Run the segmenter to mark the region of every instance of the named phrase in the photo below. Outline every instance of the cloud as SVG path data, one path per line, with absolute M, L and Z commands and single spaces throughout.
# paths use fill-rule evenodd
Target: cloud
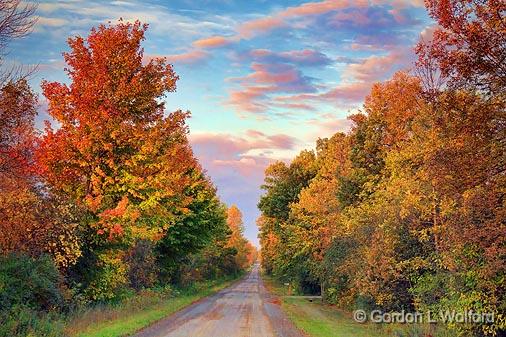
M 69 23 L 69 21 L 65 19 L 61 18 L 53 17 L 46 17 L 39 16 L 37 19 L 35 28 L 38 29 L 41 27 L 58 27 L 63 26 Z
M 276 159 L 286 159 L 292 157 L 293 153 L 282 156 L 283 151 L 294 151 L 296 139 L 290 136 L 281 134 L 269 135 L 257 130 L 250 129 L 245 132 L 243 137 L 224 133 L 190 133 L 190 141 L 195 154 L 217 188 L 221 199 L 228 204 L 237 204 L 244 216 L 246 231 L 250 233 L 250 239 L 254 240 L 256 231 L 254 221 L 259 216 L 259 212 L 256 206 L 256 201 L 260 199 L 261 191 L 260 187 L 263 182 L 265 168 Z
M 420 34 L 420 37 L 421 39 L 424 43 L 428 43 L 432 42 L 434 33 L 438 28 L 438 26 L 437 24 L 433 24 L 428 26 L 427 26 L 424 28 Z
M 350 8 L 357 9 L 364 9 L 373 6 L 378 6 L 387 5 L 391 7 L 391 13 L 400 23 L 408 18 L 404 14 L 403 10 L 410 7 L 424 7 L 423 0 L 376 0 L 371 3 L 367 0 L 326 0 L 319 2 L 310 2 L 288 8 L 266 16 L 244 22 L 236 27 L 234 36 L 228 38 L 220 37 L 230 42 L 233 41 L 238 42 L 244 39 L 250 39 L 257 36 L 288 25 L 294 20 L 317 16 Z M 345 15 L 344 19 L 360 23 L 362 19 L 363 24 L 370 21 L 362 13 L 358 17 L 351 14 Z M 218 38 L 218 35 L 213 38 Z
M 165 6 L 136 1 L 114 1 L 110 2 L 90 1 L 44 2 L 38 4 L 38 11 L 44 13 L 50 13 L 54 17 L 46 19 L 54 19 L 68 17 L 72 17 L 72 29 L 79 28 L 87 30 L 92 26 L 101 23 L 114 22 L 121 17 L 124 21 L 131 22 L 137 20 L 150 25 L 150 31 L 160 35 L 169 33 L 173 40 L 177 40 L 181 41 L 189 39 L 202 38 L 204 34 L 209 34 L 209 32 L 216 32 L 216 34 L 222 34 L 231 30 L 235 22 L 227 17 L 223 16 L 207 14 L 194 18 L 182 15 L 170 10 Z M 58 23 L 58 21 L 52 21 L 42 20 L 40 27 Z
M 168 62 L 170 63 L 189 64 L 193 64 L 207 59 L 209 55 L 207 52 L 199 50 L 193 50 L 186 53 L 178 54 L 167 55 L 165 56 Z
M 304 125 L 310 125 L 311 127 L 310 132 L 305 136 L 309 141 L 314 142 L 315 139 L 319 138 L 330 137 L 338 132 L 342 132 L 347 133 L 351 129 L 352 123 L 349 119 L 340 117 L 333 114 L 321 114 L 319 118 L 315 118 L 304 121 Z
M 165 58 L 168 63 L 177 64 L 194 64 L 204 62 L 209 59 L 210 56 L 208 52 L 200 50 L 190 50 L 190 51 L 178 54 L 160 55 L 144 55 L 144 61 L 148 62 L 153 59 L 160 58 Z
M 245 86 L 240 89 L 231 90 L 226 104 L 230 105 L 236 108 L 240 112 L 259 113 L 263 112 L 267 109 L 267 105 L 261 102 L 267 98 L 267 94 L 275 91 L 275 87 L 271 86 Z
M 250 129 L 245 132 L 245 133 L 247 136 L 256 138 L 260 137 L 264 137 L 266 135 L 262 132 L 257 130 Z
M 323 88 L 315 85 L 313 78 L 306 76 L 291 63 L 252 63 L 251 68 L 253 72 L 245 76 L 227 79 L 240 85 L 229 91 L 229 97 L 226 104 L 234 107 L 240 114 L 249 113 L 255 114 L 260 118 L 265 118 L 268 112 L 273 113 L 275 109 L 306 111 L 315 111 L 318 104 L 323 103 L 342 107 L 350 107 L 361 102 L 369 92 L 373 83 L 388 78 L 395 72 L 408 66 L 414 57 L 412 50 L 405 47 L 398 47 L 385 55 L 375 55 L 355 60 L 346 58 L 342 60 L 345 64 L 340 83 L 329 88 Z M 295 60 L 299 63 L 306 55 L 311 60 L 318 53 L 311 52 L 307 53 L 303 51 L 296 54 L 291 52 L 281 52 L 277 53 L 264 49 L 258 49 L 248 52 L 249 56 L 261 60 L 282 61 Z
M 344 78 L 367 82 L 378 81 L 390 76 L 395 71 L 407 66 L 413 59 L 414 54 L 411 50 L 403 48 L 399 48 L 386 55 L 373 55 L 364 59 L 362 62 L 354 64 L 348 64 L 343 73 Z
M 250 66 L 253 72 L 243 77 L 233 78 L 227 80 L 239 83 L 240 86 L 231 90 L 227 104 L 235 107 L 239 112 L 262 113 L 270 106 L 270 96 L 274 94 L 285 93 L 300 93 L 315 92 L 316 88 L 313 84 L 313 79 L 304 75 L 296 68 L 292 65 L 288 64 L 282 64 L 254 63 Z
M 278 96 L 274 99 L 278 102 L 289 102 L 289 104 L 300 104 L 302 108 L 309 108 L 318 103 L 329 103 L 335 105 L 346 106 L 351 107 L 362 102 L 369 92 L 374 83 L 385 79 L 391 76 L 394 72 L 407 67 L 414 59 L 414 55 L 411 49 L 405 48 L 398 48 L 385 55 L 373 55 L 355 63 L 347 63 L 342 75 L 342 81 L 338 84 L 326 90 L 322 90 L 315 93 L 303 93 L 292 95 Z
M 291 136 L 283 134 L 266 135 L 262 132 L 255 130 L 248 130 L 243 137 L 220 133 L 198 133 L 190 135 L 190 141 L 194 149 L 194 152 L 211 176 L 218 176 L 231 170 L 236 174 L 240 174 L 246 180 L 248 177 L 261 175 L 266 166 L 275 159 L 286 158 L 279 154 L 293 151 L 297 144 L 297 139 Z M 223 171 L 226 166 L 227 171 Z
M 289 63 L 300 66 L 325 66 L 331 64 L 332 60 L 328 56 L 321 52 L 309 49 L 277 52 L 266 49 L 253 49 L 247 53 L 247 57 L 253 60 L 272 63 Z
M 277 100 L 282 100 L 299 103 L 308 104 L 313 104 L 319 102 L 323 102 L 336 104 L 345 103 L 360 103 L 365 97 L 370 90 L 372 83 L 368 82 L 352 82 L 350 83 L 341 83 L 327 90 L 316 93 L 306 93 L 294 95 L 277 97 Z
M 213 36 L 215 37 L 206 38 L 198 40 L 193 42 L 193 45 L 200 48 L 215 48 L 222 47 L 227 45 L 232 42 L 228 39 L 224 37 L 220 36 Z
M 248 39 L 253 37 L 260 33 L 264 33 L 279 27 L 283 25 L 284 21 L 278 17 L 267 17 L 269 16 L 249 21 L 246 22 L 239 26 L 237 40 L 244 39 Z

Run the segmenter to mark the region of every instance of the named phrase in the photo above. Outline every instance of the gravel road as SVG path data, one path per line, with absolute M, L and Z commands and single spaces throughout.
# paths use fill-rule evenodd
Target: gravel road
M 255 265 L 249 275 L 242 280 L 210 297 L 203 299 L 139 332 L 135 337 L 233 337 L 268 337 L 272 336 L 289 337 L 300 337 L 304 336 L 286 317 L 280 309 L 278 300 L 267 292 L 259 276 L 259 266 Z

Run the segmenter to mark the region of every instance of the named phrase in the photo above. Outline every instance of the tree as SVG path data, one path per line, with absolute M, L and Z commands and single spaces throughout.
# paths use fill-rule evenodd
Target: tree
M 298 202 L 291 204 L 290 211 L 290 219 L 289 223 L 294 236 L 290 242 L 295 256 L 299 255 L 303 256 L 304 263 L 313 279 L 321 284 L 322 278 L 322 261 L 326 251 L 330 244 L 335 238 L 339 231 L 339 220 L 342 206 L 336 196 L 339 189 L 339 178 L 348 174 L 350 168 L 349 153 L 349 140 L 345 134 L 337 133 L 329 139 L 318 139 L 316 149 L 317 155 L 316 159 L 318 170 L 317 174 L 310 182 L 308 186 L 300 191 Z
M 195 171 L 191 174 L 193 183 L 188 185 L 185 190 L 183 196 L 192 200 L 186 211 L 178 214 L 177 219 L 170 229 L 156 244 L 157 260 L 162 272 L 162 279 L 174 280 L 178 281 L 180 269 L 189 256 L 198 257 L 201 250 L 216 251 L 219 247 L 224 248 L 228 239 L 229 231 L 226 221 L 226 206 L 222 204 L 216 194 L 216 190 L 208 179 L 202 172 Z
M 227 223 L 230 229 L 231 233 L 228 243 L 228 247 L 232 247 L 236 249 L 237 253 L 235 259 L 237 264 L 240 269 L 245 269 L 248 265 L 250 261 L 249 255 L 252 254 L 250 250 L 252 247 L 244 236 L 244 229 L 242 217 L 242 213 L 236 205 L 233 205 L 228 208 L 227 213 Z
M 426 0 L 425 2 L 430 16 L 438 23 L 432 41 L 420 41 L 417 47 L 420 64 L 427 64 L 431 59 L 435 59 L 443 76 L 449 78 L 452 85 L 456 87 L 469 86 L 476 86 L 485 91 L 499 93 L 503 91 L 506 84 L 506 21 L 504 15 L 506 8 L 505 2 L 500 0 Z
M 207 184 L 188 143 L 185 121 L 189 114 L 178 110 L 164 117 L 164 104 L 161 100 L 167 93 L 175 90 L 178 77 L 164 59 L 158 58 L 143 64 L 143 51 L 141 47 L 147 25 L 120 22 L 119 24 L 93 28 L 86 39 L 79 36 L 68 39 L 70 52 L 63 54 L 67 65 L 66 71 L 71 80 L 71 85 L 54 82 L 43 82 L 42 87 L 49 104 L 48 112 L 61 126 L 55 131 L 48 124 L 37 153 L 38 164 L 45 179 L 55 192 L 69 196 L 87 212 L 84 228 L 88 241 L 85 254 L 96 266 L 93 273 L 83 270 L 85 264 L 76 266 L 84 278 L 83 284 L 87 285 L 87 295 L 94 300 L 103 300 L 115 296 L 115 292 L 127 282 L 127 266 L 124 261 L 126 249 L 141 239 L 158 240 L 171 230 L 182 216 L 188 213 L 194 197 L 185 191 L 193 185 Z
M 13 39 L 24 37 L 30 32 L 37 20 L 34 14 L 37 6 L 33 3 L 26 3 L 21 0 L 0 0 L 0 58 L 6 55 L 6 48 Z M 26 74 L 23 74 L 23 69 L 18 67 L 14 67 L 10 69 L 2 69 L 0 72 L 0 86 L 4 86 L 9 82 L 13 81 L 14 82 L 20 79 L 26 78 Z M 2 62 L 0 61 L 0 66 L 2 66 Z
M 0 91 L 0 212 L 1 216 L 0 227 L 2 235 L 0 239 L 0 254 L 6 254 L 17 251 L 22 251 L 33 256 L 38 256 L 44 253 L 50 253 L 58 267 L 65 268 L 74 263 L 81 253 L 77 231 L 77 219 L 80 213 L 76 206 L 66 198 L 53 195 L 43 186 L 43 182 L 37 172 L 33 156 L 36 149 L 37 133 L 34 126 L 34 119 L 36 112 L 37 99 L 25 80 L 7 83 Z
M 282 162 L 277 162 L 270 165 L 265 172 L 265 184 L 261 186 L 267 193 L 260 198 L 258 206 L 264 215 L 284 220 L 288 219 L 289 213 L 289 205 L 293 202 L 297 201 L 300 190 L 308 185 L 309 181 L 314 177 L 315 173 L 314 163 L 315 157 L 313 152 L 306 151 L 302 151 L 293 161 L 289 166 Z
M 36 113 L 37 97 L 31 90 L 25 80 L 21 80 L 17 82 L 11 82 L 0 89 L 0 178 L 4 181 L 8 178 L 16 178 L 26 177 L 33 173 L 33 153 L 35 144 L 36 134 L 34 127 L 34 120 Z
M 267 192 L 261 198 L 258 206 L 262 213 L 259 223 L 260 231 L 260 238 L 262 245 L 262 256 L 264 267 L 267 271 L 283 278 L 293 280 L 301 284 L 305 282 L 301 280 L 297 281 L 300 277 L 304 265 L 300 263 L 301 255 L 296 253 L 289 244 L 293 234 L 294 227 L 289 226 L 290 206 L 298 202 L 301 190 L 308 186 L 317 173 L 315 153 L 311 151 L 303 151 L 288 165 L 282 162 L 273 163 L 266 170 L 265 184 L 261 187 Z M 312 288 L 313 281 L 309 282 Z

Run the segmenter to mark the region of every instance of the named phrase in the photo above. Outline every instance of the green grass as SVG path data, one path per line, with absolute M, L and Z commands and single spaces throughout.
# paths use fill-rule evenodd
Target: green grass
M 286 313 L 289 319 L 301 330 L 309 336 L 314 337 L 419 337 L 434 336 L 432 337 L 455 336 L 439 327 L 434 331 L 435 328 L 422 325 L 412 324 L 390 324 L 358 323 L 353 320 L 351 313 L 337 309 L 336 306 L 326 305 L 317 300 L 311 302 L 306 299 L 300 298 L 290 298 L 284 297 L 287 293 L 286 289 L 280 283 L 269 277 L 263 276 L 264 282 L 267 288 L 272 292 L 280 297 L 282 310 Z M 429 333 L 425 331 L 432 331 Z
M 115 306 L 110 306 L 96 307 L 77 314 L 68 322 L 66 330 L 69 336 L 76 337 L 115 337 L 128 336 L 153 323 L 187 306 L 200 299 L 215 293 L 233 283 L 236 279 L 229 279 L 227 280 L 211 281 L 200 283 L 193 287 L 170 295 L 164 295 L 159 292 L 153 291 L 146 291 Z

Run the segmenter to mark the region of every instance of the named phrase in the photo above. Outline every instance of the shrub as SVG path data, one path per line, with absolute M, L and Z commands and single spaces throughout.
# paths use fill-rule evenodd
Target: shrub
M 5 256 L 0 256 L 0 337 L 13 337 L 17 336 L 30 337 L 58 337 L 63 336 L 63 322 L 52 317 L 64 306 L 64 298 L 62 294 L 62 279 L 52 260 L 49 256 L 44 256 L 33 258 L 24 254 L 15 253 Z
M 128 276 L 127 278 L 128 267 L 123 259 L 122 253 L 123 252 L 111 249 L 112 250 L 105 250 L 97 255 L 97 262 L 94 270 L 89 272 L 88 279 L 88 283 L 84 290 L 83 295 L 91 302 L 116 302 L 128 295 L 131 289 L 128 286 Z
M 156 282 L 158 274 L 156 260 L 154 253 L 154 246 L 150 241 L 144 240 L 139 240 L 135 246 L 131 248 L 127 255 L 125 260 L 128 265 L 128 277 L 130 285 L 132 288 L 138 291 L 144 288 L 152 287 Z
M 23 254 L 12 254 L 0 257 L 0 312 L 5 312 L 17 305 L 22 305 L 36 311 L 59 309 L 63 306 L 64 300 L 61 289 L 62 285 L 61 281 L 62 279 L 52 260 L 49 256 L 42 256 L 38 258 L 33 258 Z
M 45 314 L 43 315 L 24 305 L 16 305 L 13 307 L 0 313 L 0 323 L 0 337 L 64 337 L 64 324 L 62 320 L 55 319 L 52 314 Z

